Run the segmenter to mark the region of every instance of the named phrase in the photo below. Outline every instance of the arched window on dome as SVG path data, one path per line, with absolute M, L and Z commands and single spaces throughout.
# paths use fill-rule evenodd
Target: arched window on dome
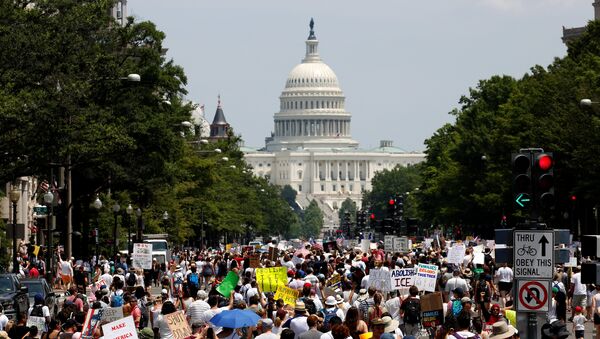
M 313 109 L 314 107 L 314 103 L 312 100 L 310 103 L 310 108 Z
M 294 102 L 294 109 L 298 109 L 298 102 Z
M 300 109 L 303 109 L 303 103 L 304 102 L 300 101 Z
M 319 109 L 319 101 L 316 101 L 316 108 Z

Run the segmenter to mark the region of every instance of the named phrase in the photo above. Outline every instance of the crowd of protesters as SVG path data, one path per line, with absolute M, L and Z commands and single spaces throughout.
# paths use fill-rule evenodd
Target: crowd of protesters
M 443 237 L 437 245 L 420 243 L 403 252 L 385 251 L 381 242 L 364 252 L 357 247 L 350 248 L 340 245 L 334 250 L 325 251 L 319 244 L 303 243 L 300 248 L 280 245 L 277 257 L 269 257 L 269 253 L 259 254 L 258 265 L 250 265 L 258 249 L 234 246 L 230 250 L 216 249 L 175 251 L 169 262 L 161 263 L 153 260 L 151 269 L 133 268 L 127 256 L 87 261 L 61 257 L 57 252 L 58 262 L 52 276 L 53 287 L 67 291 L 57 314 L 51 314 L 42 297 L 37 296 L 26 314 L 19 314 L 9 321 L 4 315 L 0 316 L 0 338 L 79 338 L 89 309 L 121 307 L 124 317 L 132 316 L 140 338 L 174 338 L 164 316 L 182 310 L 192 330 L 192 337 L 206 339 L 345 339 L 480 338 L 496 339 L 521 337 L 516 328 L 513 296 L 513 273 L 510 266 L 495 264 L 492 248 L 483 246 L 484 263 L 474 264 L 474 248 L 478 243 L 467 244 L 463 263 L 450 265 Z M 540 338 L 567 338 L 570 329 L 579 338 L 584 338 L 585 321 L 592 321 L 600 328 L 600 287 L 583 286 L 578 266 L 567 270 L 557 266 L 553 282 L 551 306 Z M 369 272 L 374 269 L 385 270 L 416 267 L 420 262 L 440 267 L 435 289 L 442 294 L 443 321 L 433 328 L 423 326 L 420 300 L 426 293 L 413 286 L 405 291 L 382 291 L 369 284 Z M 284 266 L 288 276 L 287 287 L 298 291 L 298 297 L 292 305 L 281 299 L 275 300 L 273 292 L 264 292 L 256 278 L 256 268 Z M 218 327 L 210 321 L 221 312 L 235 309 L 250 310 L 261 318 L 255 325 L 239 328 Z M 21 273 L 23 277 L 42 277 L 45 266 L 33 260 L 22 260 Z M 230 271 L 239 276 L 239 283 L 226 298 L 216 289 Z M 46 328 L 28 326 L 27 318 L 33 314 L 46 318 Z M 340 281 L 332 294 L 325 291 L 328 280 L 337 275 Z M 102 329 L 99 325 L 90 337 L 103 338 Z M 567 330 L 566 324 L 569 319 L 574 327 Z

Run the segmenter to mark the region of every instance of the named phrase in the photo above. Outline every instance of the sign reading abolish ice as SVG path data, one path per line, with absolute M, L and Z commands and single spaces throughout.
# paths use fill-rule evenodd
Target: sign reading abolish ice
M 390 271 L 391 289 L 396 290 L 400 290 L 402 294 L 406 294 L 409 288 L 414 285 L 414 278 L 416 274 L 415 268 L 405 268 L 403 269 L 395 269 Z
M 152 269 L 152 244 L 146 243 L 134 243 L 133 251 L 132 256 L 132 266 L 136 268 L 148 269 Z
M 434 292 L 435 290 L 437 278 L 438 267 L 437 265 L 419 264 L 417 268 L 416 275 L 414 281 L 414 285 L 418 287 L 419 291 L 425 291 Z

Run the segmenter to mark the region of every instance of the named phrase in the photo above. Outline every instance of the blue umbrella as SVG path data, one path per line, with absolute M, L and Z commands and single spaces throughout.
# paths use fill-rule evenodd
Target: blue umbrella
M 251 326 L 256 326 L 260 318 L 257 314 L 250 310 L 233 309 L 220 312 L 211 318 L 210 321 L 213 325 L 221 327 L 234 328 L 239 328 Z

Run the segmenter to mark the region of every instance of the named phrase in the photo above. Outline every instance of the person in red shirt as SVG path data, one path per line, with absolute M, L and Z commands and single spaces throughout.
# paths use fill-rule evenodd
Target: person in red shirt
M 38 278 L 40 274 L 36 266 L 31 264 L 30 263 L 29 272 L 29 277 L 32 278 Z
M 141 310 L 138 305 L 136 296 L 131 296 L 129 300 L 130 305 L 131 309 L 130 313 L 133 318 L 135 325 L 136 328 L 139 328 L 141 317 Z

